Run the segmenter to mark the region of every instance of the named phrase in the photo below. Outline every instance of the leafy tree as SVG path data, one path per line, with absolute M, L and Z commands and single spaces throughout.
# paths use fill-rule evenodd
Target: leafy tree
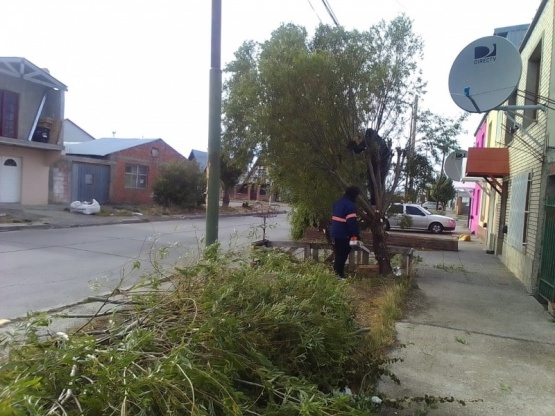
M 440 165 L 440 177 L 444 175 L 445 160 L 448 155 L 459 148 L 457 137 L 462 134 L 466 133 L 462 124 L 468 118 L 468 113 L 464 113 L 458 117 L 454 118 L 434 114 L 429 111 L 424 111 L 420 117 L 420 132 L 424 135 L 424 139 L 422 140 L 424 152 L 430 155 L 432 159 L 435 163 Z
M 232 75 L 226 85 L 224 128 L 244 139 L 242 144 L 265 154 L 271 166 L 272 179 L 282 189 L 287 189 L 292 205 L 302 204 L 303 208 L 312 207 L 322 222 L 329 221 L 331 203 L 352 183 L 366 190 L 359 198 L 359 214 L 372 231 L 374 251 L 382 273 L 387 274 L 391 269 L 383 223 L 383 214 L 401 177 L 405 154 L 400 147 L 393 149 L 393 141 L 398 142 L 408 125 L 406 116 L 414 95 L 424 87 L 417 68 L 422 54 L 422 41 L 412 33 L 412 22 L 404 15 L 387 22 L 382 21 L 365 32 L 352 31 L 321 25 L 311 40 L 304 28 L 291 24 L 283 25 L 273 32 L 270 40 L 262 44 L 246 42 L 235 55 L 236 59 L 225 69 Z M 377 136 L 364 134 L 369 126 L 382 140 L 382 147 L 376 146 Z
M 453 183 L 453 181 L 445 176 L 440 176 L 432 187 L 430 194 L 432 198 L 436 201 L 441 202 L 442 206 L 446 207 L 447 202 L 451 200 L 455 197 L 456 193 Z
M 205 176 L 199 169 L 197 164 L 192 161 L 185 161 L 169 163 L 160 166 L 160 174 L 153 186 L 153 190 L 154 194 L 153 198 L 156 203 L 163 206 L 193 207 L 203 202 L 206 185 L 206 180 Z
M 223 187 L 223 195 L 222 206 L 226 207 L 229 206 L 230 198 L 229 196 L 230 192 L 237 184 L 241 175 L 243 172 L 243 170 L 235 164 L 233 160 L 228 157 L 226 157 L 222 154 L 220 161 L 220 176 Z
M 413 153 L 407 157 L 406 172 L 409 178 L 406 199 L 412 201 L 417 201 L 419 196 L 426 192 L 435 181 L 434 174 L 434 169 L 430 161 L 425 155 L 418 153 Z

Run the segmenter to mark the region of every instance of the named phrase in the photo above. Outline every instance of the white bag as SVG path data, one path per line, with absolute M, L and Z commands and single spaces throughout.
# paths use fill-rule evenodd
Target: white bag
M 70 212 L 77 212 L 88 215 L 92 214 L 96 214 L 100 212 L 100 205 L 94 198 L 91 202 L 87 202 L 75 201 L 70 204 Z

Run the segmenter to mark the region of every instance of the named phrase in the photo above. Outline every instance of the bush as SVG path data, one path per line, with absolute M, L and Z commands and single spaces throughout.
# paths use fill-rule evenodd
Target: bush
M 111 326 L 95 335 L 78 332 L 65 337 L 39 338 L 33 325 L 24 324 L 24 344 L 10 339 L 2 343 L 9 351 L 9 358 L 0 364 L 0 415 L 50 414 L 87 415 L 240 415 L 255 414 L 267 416 L 310 415 L 372 415 L 370 385 L 382 373 L 381 364 L 373 358 L 365 331 L 360 331 L 354 317 L 353 301 L 344 282 L 338 282 L 328 268 L 314 263 L 292 261 L 287 255 L 260 250 L 255 258 L 225 256 L 213 245 L 195 267 L 180 270 L 172 291 L 144 293 L 131 296 L 128 307 L 135 308 L 113 318 Z M 358 394 L 350 396 L 336 393 L 347 384 Z
M 319 224 L 323 222 L 321 218 L 318 213 L 316 213 L 314 209 L 309 208 L 302 204 L 297 204 L 294 209 L 290 211 L 289 216 L 289 221 L 291 229 L 291 236 L 293 240 L 298 240 L 302 238 L 305 230 L 308 227 L 318 227 Z M 328 216 L 331 217 L 331 214 Z M 330 210 L 331 213 L 331 207 Z
M 166 164 L 160 167 L 160 174 L 153 186 L 153 198 L 156 203 L 165 207 L 176 206 L 185 208 L 190 207 L 194 207 L 204 202 L 204 194 L 206 187 L 206 179 L 204 174 L 200 172 L 197 164 L 189 161 L 183 161 Z

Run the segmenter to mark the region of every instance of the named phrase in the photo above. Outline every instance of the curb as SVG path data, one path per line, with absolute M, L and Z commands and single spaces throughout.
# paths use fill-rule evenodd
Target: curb
M 63 229 L 72 228 L 77 228 L 97 226 L 113 225 L 128 224 L 141 223 L 160 222 L 182 220 L 199 219 L 206 218 L 205 214 L 200 215 L 190 215 L 166 217 L 155 217 L 127 219 L 87 224 L 51 224 L 21 225 L 10 225 L 0 226 L 0 232 L 31 230 Z M 219 217 L 237 217 L 256 216 L 261 214 L 259 213 L 238 213 L 236 214 L 220 214 Z M 287 213 L 286 209 L 273 213 L 274 215 Z

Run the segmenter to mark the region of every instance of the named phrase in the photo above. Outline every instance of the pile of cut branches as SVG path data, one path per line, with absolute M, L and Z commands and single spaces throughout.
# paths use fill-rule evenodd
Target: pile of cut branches
M 37 322 L 27 321 L 18 333 L 1 341 L 8 357 L 0 364 L 0 415 L 6 415 L 307 415 L 370 415 L 373 410 L 372 397 L 377 379 L 388 372 L 369 346 L 368 334 L 356 324 L 353 302 L 345 283 L 337 281 L 326 266 L 305 262 L 297 262 L 286 255 L 269 251 L 257 251 L 256 256 L 223 254 L 216 245 L 209 248 L 194 267 L 178 270 L 170 289 L 128 294 L 124 307 L 117 309 L 105 328 L 91 330 L 89 326 L 76 332 L 48 337 L 38 336 Z

